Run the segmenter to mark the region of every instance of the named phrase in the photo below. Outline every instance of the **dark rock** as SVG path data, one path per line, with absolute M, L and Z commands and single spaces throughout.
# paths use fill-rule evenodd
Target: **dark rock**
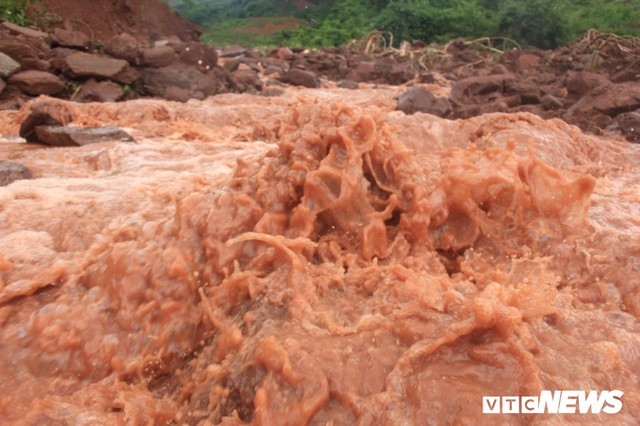
M 138 64 L 140 56 L 140 47 L 138 41 L 132 36 L 127 33 L 122 33 L 111 38 L 107 43 L 105 47 L 105 52 L 116 58 L 123 59 L 134 65 Z
M 48 34 L 44 32 L 30 28 L 23 27 L 9 22 L 5 21 L 0 24 L 11 32 L 15 34 L 19 34 L 27 37 L 40 39 L 45 40 L 51 40 Z
M 450 81 L 454 81 L 455 82 L 459 80 L 458 76 L 451 72 L 443 72 L 442 74 L 442 78 L 443 77 Z
M 614 117 L 625 112 L 632 112 L 640 107 L 640 83 L 634 82 L 628 82 L 616 84 L 611 83 L 596 88 L 592 90 L 569 108 L 565 116 L 570 119 L 573 117 L 578 119 L 582 116 L 588 116 L 587 112 L 594 111 L 610 117 Z
M 183 88 L 175 86 L 170 86 L 165 89 L 163 97 L 168 100 L 172 101 L 183 102 L 187 102 L 192 96 L 190 90 Z
M 549 94 L 545 94 L 541 99 L 541 103 L 543 107 L 547 110 L 554 110 L 563 108 L 564 105 L 562 101 L 554 96 Z
M 634 143 L 640 142 L 640 112 L 627 112 L 629 113 L 624 113 L 617 116 L 614 121 L 608 128 L 611 129 L 620 130 L 627 140 Z
M 259 77 L 258 73 L 251 69 L 239 69 L 231 73 L 231 78 L 235 83 L 238 91 L 243 92 L 255 89 L 259 90 L 262 88 L 263 84 Z
M 23 70 L 35 69 L 38 70 L 48 70 L 50 66 L 48 62 L 40 58 L 40 52 L 33 46 L 21 40 L 12 38 L 0 38 L 0 52 L 4 53 L 20 64 Z
M 189 99 L 195 92 L 201 92 L 205 97 L 216 94 L 218 90 L 218 85 L 217 78 L 211 72 L 203 73 L 192 67 L 177 63 L 167 67 L 159 68 L 146 68 L 141 71 L 140 85 L 140 89 L 143 93 L 158 97 L 166 97 L 165 92 L 170 88 L 174 87 L 186 90 L 189 95 Z M 172 100 L 179 100 L 173 96 Z
M 76 146 L 81 146 L 101 142 L 108 142 L 112 141 L 119 142 L 136 142 L 126 131 L 121 128 L 116 126 L 96 127 L 75 127 L 53 126 L 36 126 L 35 131 L 37 136 L 38 142 L 46 145 L 63 147 Z
M 79 31 L 60 29 L 62 28 L 54 28 L 52 36 L 53 42 L 60 46 L 65 47 L 81 49 L 88 49 L 91 43 L 90 38 L 86 34 Z
M 28 142 L 34 143 L 38 143 L 38 137 L 36 133 L 36 128 L 43 126 L 57 126 L 61 125 L 60 121 L 52 117 L 50 113 L 41 109 L 35 108 L 22 122 L 18 134 Z
M 77 50 L 66 48 L 59 47 L 51 49 L 50 55 L 49 60 L 50 58 L 51 67 L 58 72 L 62 73 L 66 70 L 67 66 L 65 61 L 68 56 L 72 54 L 77 53 Z
M 575 72 L 566 80 L 566 87 L 569 94 L 579 97 L 584 96 L 592 90 L 596 88 L 611 83 L 608 79 L 602 75 L 588 72 Z
M 32 175 L 30 171 L 27 167 L 20 163 L 9 161 L 0 161 L 0 186 L 6 186 L 17 180 L 27 179 L 31 179 Z
M 358 89 L 359 85 L 356 81 L 350 80 L 342 80 L 337 83 L 337 87 L 353 90 Z
M 420 83 L 427 84 L 434 84 L 435 82 L 435 78 L 433 74 L 431 72 L 422 70 L 419 74 L 419 79 Z
M 9 56 L 1 52 L 0 53 L 0 78 L 6 78 L 10 76 L 19 70 L 21 66 L 19 63 Z
M 9 78 L 9 83 L 16 86 L 25 93 L 32 95 L 53 95 L 59 93 L 65 88 L 65 84 L 58 76 L 44 71 L 30 70 L 16 73 Z
M 124 60 L 81 52 L 77 52 L 66 56 L 65 61 L 68 70 L 68 74 L 72 77 L 94 77 L 119 81 L 118 75 L 125 72 L 129 66 L 128 62 Z M 130 83 L 130 81 L 120 81 L 124 83 Z
M 142 64 L 145 66 L 158 68 L 170 65 L 171 64 L 176 61 L 177 57 L 173 48 L 169 46 L 162 46 L 158 47 L 148 48 L 142 50 Z
M 2 92 L 6 86 L 6 82 L 5 84 L 4 80 L 0 79 L 0 93 L 2 93 Z
M 397 110 L 401 110 L 407 114 L 412 114 L 416 112 L 422 112 L 442 117 L 448 116 L 451 111 L 452 106 L 448 99 L 436 97 L 435 95 L 423 87 L 413 87 L 401 94 L 397 99 L 398 101 Z
M 415 73 L 412 67 L 412 64 L 407 62 L 408 63 L 398 64 L 392 65 L 391 70 L 386 73 L 382 76 L 383 80 L 388 84 L 395 85 L 400 85 L 405 83 L 411 80 L 415 77 Z
M 80 87 L 76 95 L 72 100 L 79 102 L 115 102 L 124 98 L 125 94 L 124 89 L 117 83 L 109 81 L 104 81 L 98 82 L 94 79 L 90 79 Z
M 298 69 L 292 69 L 284 76 L 284 80 L 291 85 L 302 86 L 309 88 L 319 88 L 321 84 L 316 74 L 312 72 Z
M 471 77 L 457 81 L 454 85 L 451 92 L 451 98 L 456 99 L 486 95 L 493 93 L 503 93 L 506 84 L 516 79 L 512 74 L 500 74 L 498 75 Z
M 178 49 L 179 49 L 180 60 L 185 64 L 195 66 L 205 71 L 214 68 L 217 64 L 218 57 L 216 49 L 212 46 L 197 42 L 183 43 Z

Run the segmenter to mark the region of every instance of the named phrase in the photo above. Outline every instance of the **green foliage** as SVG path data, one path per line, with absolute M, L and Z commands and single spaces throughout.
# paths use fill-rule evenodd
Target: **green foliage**
M 276 36 L 251 36 L 251 44 L 261 43 L 310 46 L 340 45 L 363 36 L 376 29 L 393 33 L 395 42 L 418 39 L 428 42 L 443 42 L 456 37 L 471 39 L 488 36 L 499 36 L 513 39 L 523 45 L 545 48 L 552 48 L 582 36 L 590 28 L 625 35 L 640 36 L 640 3 L 636 0 L 349 0 L 312 0 L 315 6 L 297 11 L 292 0 L 169 0 L 169 4 L 189 19 L 213 30 L 203 38 L 214 41 L 216 32 L 228 32 L 229 39 L 239 37 L 233 44 L 243 44 L 242 34 L 234 29 L 246 26 L 242 19 L 258 16 L 295 16 L 304 22 L 298 29 L 280 31 Z
M 19 25 L 25 26 L 31 24 L 27 16 L 27 4 L 30 3 L 26 0 L 0 0 L 0 19 L 9 21 Z

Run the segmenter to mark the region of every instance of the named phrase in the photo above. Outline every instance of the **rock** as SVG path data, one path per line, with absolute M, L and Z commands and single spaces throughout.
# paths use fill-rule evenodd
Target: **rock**
M 64 61 L 71 77 L 95 77 L 105 79 L 109 79 L 123 83 L 130 83 L 134 80 L 129 76 L 125 76 L 130 67 L 127 61 L 120 59 L 115 59 L 110 57 L 97 55 L 82 52 L 78 52 L 67 56 Z
M 368 82 L 374 80 L 376 76 L 376 71 L 373 63 L 368 61 L 363 61 L 353 70 L 352 79 L 357 82 Z
M 552 110 L 559 109 L 563 108 L 564 105 L 562 101 L 554 96 L 549 94 L 545 94 L 541 99 L 541 103 L 545 110 Z
M 625 137 L 629 142 L 640 142 L 640 112 L 629 112 L 627 113 L 623 113 L 617 116 L 611 126 L 609 126 L 609 129 L 614 128 L 612 129 L 620 130 Z
M 398 101 L 397 110 L 401 110 L 407 114 L 412 114 L 416 112 L 422 112 L 438 116 L 439 117 L 445 117 L 450 114 L 452 106 L 448 99 L 436 97 L 435 95 L 423 87 L 413 87 L 401 94 L 397 99 Z
M 596 88 L 611 83 L 608 79 L 602 75 L 589 72 L 577 72 L 570 75 L 565 84 L 569 94 L 579 97 L 584 96 L 592 90 Z
M 388 72 L 382 75 L 382 79 L 388 84 L 395 85 L 400 85 L 405 83 L 411 80 L 415 77 L 415 73 L 410 62 L 406 62 L 401 64 L 394 64 Z
M 158 68 L 170 65 L 176 61 L 177 57 L 173 48 L 169 46 L 161 46 L 159 47 L 148 48 L 142 50 L 142 64 L 145 66 Z
M 283 95 L 285 93 L 283 90 L 275 88 L 271 88 L 263 90 L 259 93 L 259 95 L 269 97 L 274 97 Z
M 358 89 L 359 85 L 356 81 L 350 80 L 342 80 L 337 83 L 337 87 L 353 90 Z
M 81 146 L 101 142 L 136 142 L 126 131 L 121 128 L 115 126 L 95 127 L 75 127 L 53 126 L 36 126 L 35 131 L 38 142 L 46 145 L 62 147 L 77 146 Z
M 16 86 L 23 92 L 30 95 L 53 95 L 59 93 L 65 88 L 65 84 L 58 76 L 44 71 L 30 70 L 16 73 L 9 78 L 9 83 Z
M 181 100 L 185 97 L 181 90 L 179 99 L 175 97 L 176 90 L 171 88 L 173 87 L 185 90 L 188 95 L 186 98 L 191 98 L 196 92 L 200 92 L 204 97 L 213 95 L 218 91 L 217 80 L 211 73 L 202 73 L 195 68 L 178 63 L 166 67 L 160 68 L 146 68 L 141 71 L 140 88 L 143 93 L 158 97 L 166 97 L 166 90 L 171 89 L 171 100 Z
M 64 47 L 82 49 L 88 49 L 91 43 L 90 38 L 86 34 L 79 31 L 71 30 L 67 30 L 59 28 L 54 28 L 52 36 L 53 42 L 60 46 Z
M 6 82 L 5 84 L 4 80 L 0 79 L 0 93 L 2 93 L 2 92 L 6 86 Z
M 275 74 L 279 76 L 281 76 L 285 75 L 285 72 L 283 68 L 276 66 L 270 66 L 265 69 L 263 73 L 265 76 L 269 76 Z
M 228 46 L 223 49 L 222 50 L 220 56 L 224 58 L 233 58 L 244 55 L 247 51 L 247 48 L 240 46 Z
M 15 34 L 19 34 L 27 37 L 40 39 L 45 40 L 51 40 L 48 34 L 44 32 L 30 28 L 23 27 L 9 22 L 5 21 L 0 24 L 11 32 Z
M 0 39 L 0 51 L 10 57 L 15 61 L 19 63 L 23 70 L 35 69 L 40 70 L 48 70 L 49 66 L 48 62 L 41 59 L 39 52 L 35 47 L 18 39 L 8 38 Z
M 515 62 L 515 70 L 520 71 L 530 70 L 537 67 L 541 61 L 541 57 L 532 53 L 528 53 L 524 52 L 518 57 Z
M 39 108 L 35 108 L 22 122 L 19 131 L 19 135 L 27 141 L 33 143 L 38 142 L 38 138 L 35 129 L 40 126 L 52 126 L 61 125 L 60 121 L 52 117 L 50 113 Z
M 425 84 L 434 84 L 435 82 L 435 78 L 432 72 L 426 71 L 422 70 L 424 71 L 420 71 L 419 76 L 419 82 Z
M 6 186 L 17 180 L 27 179 L 31 179 L 32 175 L 29 169 L 25 166 L 23 164 L 11 161 L 0 161 L 0 186 Z
M 294 54 L 292 50 L 287 47 L 281 47 L 279 48 L 278 48 L 276 53 L 276 57 L 281 60 L 288 61 L 292 60 L 294 58 Z
M 493 93 L 503 93 L 506 84 L 515 80 L 515 77 L 511 74 L 501 74 L 497 75 L 471 77 L 460 80 L 455 83 L 451 91 L 451 98 L 456 99 L 486 95 Z
M 309 88 L 317 88 L 321 87 L 320 81 L 315 73 L 298 69 L 292 69 L 284 76 L 284 81 L 288 82 L 289 84 L 299 86 L 303 86 Z
M 259 77 L 258 73 L 251 69 L 238 69 L 231 73 L 231 78 L 237 86 L 237 90 L 243 92 L 254 89 L 260 90 L 262 88 L 263 84 Z
M 168 100 L 172 101 L 183 102 L 187 102 L 191 97 L 191 93 L 189 89 L 179 87 L 175 86 L 170 86 L 165 89 L 163 97 Z
M 208 70 L 214 68 L 217 64 L 217 51 L 213 46 L 209 46 L 199 42 L 188 42 L 190 43 L 185 43 L 178 47 L 179 51 L 180 59 L 184 64 L 198 67 L 202 70 Z
M 6 78 L 10 76 L 19 70 L 21 66 L 19 63 L 9 56 L 1 52 L 0 53 L 0 78 Z
M 521 99 L 520 104 L 539 104 L 542 93 L 539 84 L 530 81 L 516 80 L 507 80 L 505 82 L 503 91 L 505 95 L 518 95 Z
M 79 102 L 115 102 L 125 97 L 125 90 L 117 83 L 109 81 L 104 81 L 98 82 L 93 79 L 91 79 L 81 86 L 73 100 Z
M 116 58 L 125 60 L 134 65 L 138 65 L 140 54 L 140 47 L 138 41 L 132 36 L 127 33 L 122 33 L 111 38 L 107 43 L 105 47 L 105 52 Z
M 571 121 L 579 120 L 583 117 L 589 116 L 592 111 L 611 117 L 614 117 L 625 112 L 631 112 L 640 108 L 640 83 L 634 82 L 627 82 L 616 84 L 610 83 L 596 88 L 592 90 L 571 106 L 565 115 L 566 118 Z

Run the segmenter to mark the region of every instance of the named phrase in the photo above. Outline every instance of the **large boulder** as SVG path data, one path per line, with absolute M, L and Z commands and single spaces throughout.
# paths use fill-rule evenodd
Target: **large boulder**
M 126 60 L 133 65 L 137 65 L 140 57 L 140 46 L 137 40 L 132 36 L 127 33 L 122 33 L 115 36 L 110 39 L 105 46 L 105 52 L 113 57 Z
M 455 83 L 451 91 L 451 98 L 456 99 L 470 98 L 487 95 L 494 93 L 503 94 L 506 86 L 509 83 L 516 79 L 512 74 L 498 74 L 493 75 L 471 77 L 460 80 Z
M 404 92 L 397 98 L 398 102 L 397 109 L 409 114 L 420 112 L 431 114 L 440 117 L 446 117 L 450 114 L 452 107 L 448 99 L 437 97 L 434 94 L 423 87 L 413 87 Z
M 51 146 L 67 147 L 74 146 L 82 146 L 95 143 L 104 142 L 136 142 L 126 131 L 121 128 L 116 126 L 94 127 L 76 127 L 54 126 L 38 126 L 35 130 L 37 137 L 37 143 L 40 143 Z
M 60 46 L 65 47 L 80 49 L 88 49 L 91 43 L 89 36 L 82 32 L 73 30 L 67 30 L 59 28 L 55 28 L 52 35 L 53 41 L 56 44 Z
M 588 72 L 575 72 L 568 77 L 565 85 L 569 94 L 578 97 L 582 97 L 594 89 L 611 83 L 605 76 L 599 74 Z
M 0 161 L 0 186 L 6 186 L 17 180 L 27 179 L 31 179 L 32 175 L 29 169 L 25 166 L 23 164 L 11 161 Z
M 6 78 L 10 76 L 19 70 L 21 66 L 19 63 L 9 56 L 1 52 L 0 53 L 0 78 Z
M 180 56 L 180 61 L 187 65 L 195 66 L 204 71 L 212 69 L 217 65 L 218 57 L 216 48 L 199 42 L 188 42 L 177 46 L 177 50 Z
M 30 95 L 54 95 L 64 90 L 65 84 L 58 76 L 44 71 L 29 70 L 16 73 L 9 78 L 9 83 L 17 87 L 23 92 Z
M 128 62 L 124 60 L 98 55 L 81 52 L 77 52 L 69 55 L 65 58 L 67 73 L 70 77 L 95 77 L 103 79 L 108 79 L 124 83 L 130 83 L 136 78 L 130 75 L 130 68 Z
M 23 70 L 35 69 L 45 71 L 49 69 L 49 63 L 41 58 L 44 53 L 48 53 L 48 51 L 40 51 L 34 46 L 18 38 L 0 38 L 0 52 L 4 53 L 20 64 Z
M 312 72 L 299 69 L 290 69 L 286 74 L 281 80 L 293 85 L 299 86 L 303 86 L 309 88 L 317 88 L 321 87 L 321 83 L 316 74 Z
M 194 67 L 186 66 L 182 64 L 173 64 L 169 66 L 161 68 L 146 68 L 141 71 L 140 86 L 142 93 L 171 100 L 183 101 L 192 98 L 202 98 L 216 94 L 217 85 L 216 78 L 211 72 L 203 73 Z
M 0 25 L 14 34 L 21 35 L 28 37 L 33 38 L 49 41 L 51 37 L 47 33 L 37 30 L 31 28 L 23 27 L 13 23 L 7 21 L 3 21 Z
M 596 88 L 592 90 L 570 107 L 565 116 L 570 120 L 584 116 L 588 116 L 591 112 L 596 112 L 610 117 L 614 117 L 625 112 L 631 112 L 640 108 L 640 82 L 627 82 L 625 83 L 615 84 L 611 83 Z
M 93 79 L 91 79 L 83 84 L 82 84 L 73 100 L 80 102 L 115 102 L 124 98 L 125 92 L 121 85 L 110 81 L 102 81 L 98 82 Z
M 144 49 L 142 51 L 142 65 L 149 67 L 153 67 L 158 68 L 167 66 L 175 62 L 177 58 L 176 54 L 173 48 L 169 46 L 161 46 Z

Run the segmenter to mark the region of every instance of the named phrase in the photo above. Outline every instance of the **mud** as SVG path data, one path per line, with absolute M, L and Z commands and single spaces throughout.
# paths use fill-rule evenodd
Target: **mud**
M 409 116 L 393 111 L 398 90 L 288 90 L 284 96 L 221 95 L 202 102 L 134 101 L 116 104 L 78 104 L 39 98 L 65 124 L 82 126 L 119 125 L 133 134 L 137 144 L 100 143 L 77 148 L 36 148 L 13 137 L 33 103 L 16 112 L 0 112 L 0 157 L 26 164 L 35 178 L 1 187 L 0 191 L 0 349 L 0 414 L 8 422 L 30 424 L 497 424 L 599 423 L 636 424 L 640 421 L 640 241 L 640 196 L 637 185 L 640 148 L 613 134 L 588 135 L 560 120 L 546 120 L 531 114 L 490 114 L 453 122 L 421 113 Z M 617 415 L 481 415 L 482 395 L 537 395 L 544 389 L 623 390 L 623 408 Z

